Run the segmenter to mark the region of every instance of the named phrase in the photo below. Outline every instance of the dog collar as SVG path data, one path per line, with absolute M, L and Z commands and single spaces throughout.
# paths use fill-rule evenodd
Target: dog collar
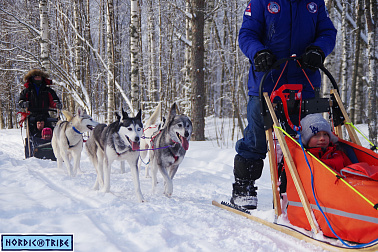
M 72 128 L 75 132 L 79 134 L 84 134 L 82 133 L 73 126 L 72 127 Z

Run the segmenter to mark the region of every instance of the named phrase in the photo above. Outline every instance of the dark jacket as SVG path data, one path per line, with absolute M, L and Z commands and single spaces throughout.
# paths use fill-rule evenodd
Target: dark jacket
M 309 46 L 315 46 L 320 48 L 326 56 L 331 53 L 335 45 L 337 31 L 329 17 L 325 5 L 324 0 L 313 0 L 309 1 L 299 0 L 251 0 L 247 8 L 244 13 L 243 22 L 239 34 L 239 45 L 241 50 L 249 59 L 251 63 L 248 83 L 249 95 L 258 96 L 260 82 L 264 73 L 255 71 L 253 60 L 257 52 L 266 49 L 270 50 L 278 59 L 287 58 L 294 54 L 301 56 Z M 302 92 L 304 98 L 309 98 L 315 96 L 312 88 L 301 70 L 294 61 L 289 61 L 288 65 L 277 87 L 277 88 L 284 84 L 303 84 L 304 88 Z M 264 91 L 271 92 L 283 68 L 282 65 L 280 70 L 273 70 L 266 80 L 264 87 Z M 306 69 L 306 72 L 314 87 L 320 87 L 321 81 L 320 72 Z
M 28 110 L 33 113 L 46 113 L 48 108 L 56 108 L 56 101 L 60 101 L 55 91 L 49 87 L 52 83 L 51 79 L 42 78 L 44 80 L 40 86 L 39 90 L 39 94 L 37 96 L 37 91 L 35 85 L 29 79 L 24 85 L 25 89 L 21 91 L 20 96 L 19 102 L 24 101 L 29 101 L 29 106 Z

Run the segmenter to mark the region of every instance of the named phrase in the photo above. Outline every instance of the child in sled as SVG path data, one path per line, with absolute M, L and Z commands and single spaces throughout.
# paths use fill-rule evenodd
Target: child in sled
M 302 142 L 306 149 L 310 152 L 317 158 L 328 166 L 340 173 L 341 169 L 353 163 L 351 161 L 337 143 L 339 138 L 333 134 L 330 126 L 328 122 L 323 118 L 322 114 L 309 114 L 301 120 L 301 136 Z

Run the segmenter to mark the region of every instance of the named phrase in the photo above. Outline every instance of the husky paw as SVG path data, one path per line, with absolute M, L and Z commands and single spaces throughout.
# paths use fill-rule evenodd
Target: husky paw
M 172 192 L 170 193 L 164 192 L 164 195 L 169 198 L 173 197 L 172 196 Z
M 104 188 L 103 187 L 100 191 L 100 192 L 105 193 L 109 193 L 110 191 L 110 189 Z

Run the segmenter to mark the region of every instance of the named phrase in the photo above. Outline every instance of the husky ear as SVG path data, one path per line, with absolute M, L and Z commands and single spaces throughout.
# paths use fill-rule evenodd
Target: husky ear
M 179 116 L 180 112 L 180 111 L 178 106 L 175 102 L 174 104 L 176 105 L 176 114 L 178 114 Z
M 142 111 L 140 108 L 139 111 L 135 118 L 141 120 L 141 117 Z
M 168 120 L 169 122 L 172 121 L 175 116 L 176 116 L 177 112 L 177 106 L 175 102 L 171 107 L 168 117 Z
M 121 120 L 123 120 L 129 118 L 128 113 L 125 111 L 124 110 L 122 107 L 122 115 Z
M 117 120 L 118 121 L 122 120 L 121 119 L 121 116 L 116 112 L 115 113 Z
M 81 107 L 78 107 L 77 110 L 77 114 L 80 118 L 83 114 L 83 112 Z

